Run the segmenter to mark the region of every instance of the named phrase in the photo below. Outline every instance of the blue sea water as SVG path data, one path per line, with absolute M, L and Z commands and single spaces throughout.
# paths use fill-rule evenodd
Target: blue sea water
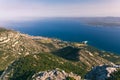
M 84 41 L 88 41 L 88 44 L 96 47 L 103 50 L 113 52 L 120 54 L 120 27 L 99 27 L 91 26 L 83 24 L 78 20 L 72 19 L 42 19 L 40 20 L 26 21 L 12 22 L 7 24 L 6 26 L 13 29 L 17 30 L 23 33 L 29 34 L 30 35 L 39 36 L 43 36 L 48 37 L 61 39 L 67 41 L 79 42 Z

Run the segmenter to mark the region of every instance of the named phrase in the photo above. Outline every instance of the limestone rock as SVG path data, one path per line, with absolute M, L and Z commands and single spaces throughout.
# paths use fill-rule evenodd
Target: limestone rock
M 33 76 L 33 80 L 66 80 L 66 78 L 74 78 L 76 80 L 81 80 L 81 77 L 77 75 L 72 73 L 73 72 L 69 73 L 66 73 L 64 70 L 56 69 L 55 70 L 47 71 L 40 72 L 34 75 Z

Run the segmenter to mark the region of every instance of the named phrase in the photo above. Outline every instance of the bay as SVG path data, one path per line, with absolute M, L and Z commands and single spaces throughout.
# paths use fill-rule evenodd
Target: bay
M 54 19 L 41 19 L 26 21 L 21 21 L 9 22 L 5 24 L 6 27 L 19 31 L 23 33 L 35 36 L 43 36 L 53 38 L 63 39 L 62 40 L 75 42 L 88 41 L 88 44 L 103 50 L 112 52 L 120 54 L 120 27 L 99 27 L 87 25 L 82 23 L 77 19 L 62 19 L 56 18 Z

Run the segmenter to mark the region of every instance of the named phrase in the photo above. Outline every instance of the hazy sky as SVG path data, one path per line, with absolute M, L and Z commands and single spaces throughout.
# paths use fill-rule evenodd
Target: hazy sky
M 120 0 L 0 0 L 0 20 L 7 20 L 26 19 L 30 18 L 47 17 L 83 17 L 88 16 L 86 17 L 103 16 L 119 16 L 120 18 Z

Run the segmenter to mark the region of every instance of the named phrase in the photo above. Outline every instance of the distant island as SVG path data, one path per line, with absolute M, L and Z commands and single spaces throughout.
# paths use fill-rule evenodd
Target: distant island
M 83 18 L 79 18 L 80 21 L 84 24 L 85 24 L 98 27 L 120 27 L 120 17 L 87 17 L 85 18 L 84 16 Z

